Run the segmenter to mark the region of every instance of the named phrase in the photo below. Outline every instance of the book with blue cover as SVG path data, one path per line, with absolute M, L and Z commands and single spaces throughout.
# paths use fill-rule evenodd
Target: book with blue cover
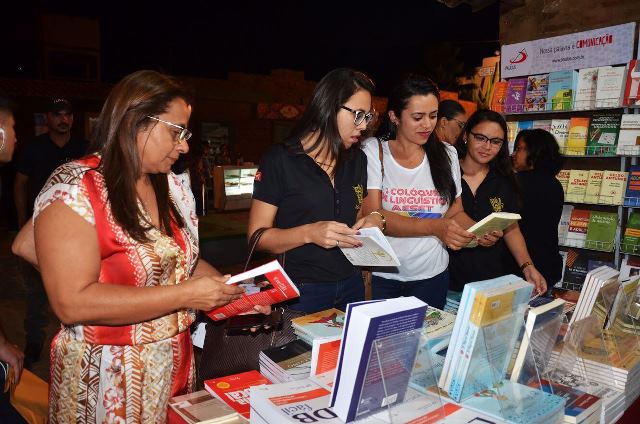
M 479 291 L 474 297 L 468 321 L 464 327 L 459 351 L 454 352 L 458 357 L 458 362 L 452 370 L 451 382 L 447 390 L 450 397 L 457 401 L 461 400 L 495 384 L 496 380 L 504 378 L 521 328 L 523 324 L 523 314 L 531 296 L 533 285 L 521 279 L 516 279 L 505 284 L 501 284 Z
M 562 397 L 506 380 L 504 380 L 497 385 L 478 393 L 462 402 L 461 406 L 484 413 L 490 416 L 505 420 L 511 423 L 523 424 L 542 423 L 554 423 L 564 416 L 565 401 Z
M 640 165 L 631 165 L 629 169 L 629 175 L 627 181 L 627 185 L 624 198 L 624 206 L 631 207 L 636 207 L 640 206 Z
M 487 317 L 497 318 L 497 313 L 502 306 L 506 312 L 510 300 L 509 307 L 527 302 L 532 289 L 531 285 L 525 282 L 521 278 L 514 275 L 508 275 L 497 278 L 466 284 L 460 301 L 460 307 L 454 325 L 442 372 L 438 382 L 438 386 L 449 393 L 453 384 L 459 384 L 465 380 L 460 380 L 460 376 L 465 365 L 467 373 L 469 366 L 468 361 L 470 357 L 466 349 L 470 348 L 471 335 L 468 326 L 474 310 L 474 302 L 477 295 L 485 290 L 489 291 L 493 289 L 497 293 L 501 291 L 509 292 L 509 285 L 515 292 L 503 303 L 498 302 L 490 306 L 496 306 L 495 313 L 488 313 Z M 489 338 L 498 337 L 500 342 L 496 347 L 496 355 L 501 375 L 491 378 L 495 368 L 488 367 L 482 372 L 475 375 L 475 365 L 471 367 L 471 376 L 468 381 L 484 385 L 483 389 L 489 387 L 496 378 L 503 378 L 508 362 L 505 357 L 510 356 L 512 352 L 506 353 L 506 350 L 512 350 L 517 334 L 515 328 L 522 325 L 522 316 L 518 325 L 517 319 L 510 324 L 498 319 L 493 327 L 489 324 L 486 334 Z M 511 328 L 512 337 L 506 337 L 493 331 L 503 326 Z M 493 346 L 490 339 L 487 344 Z M 461 390 L 460 386 L 453 390 Z M 476 359 L 482 356 L 477 354 Z M 487 351 L 485 349 L 485 360 Z M 472 387 L 473 383 L 467 386 Z
M 361 416 L 375 412 L 389 405 L 402 402 L 406 393 L 419 346 L 421 330 L 427 308 L 425 303 L 412 296 L 376 301 L 355 302 L 347 305 L 342 341 L 331 399 L 331 406 L 340 419 L 349 422 Z
M 549 73 L 548 101 L 546 105 L 546 110 L 573 110 L 573 98 L 577 84 L 578 72 L 573 70 L 564 70 Z

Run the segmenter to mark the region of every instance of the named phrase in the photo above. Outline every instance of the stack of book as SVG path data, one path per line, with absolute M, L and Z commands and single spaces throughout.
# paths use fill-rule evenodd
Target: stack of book
M 608 311 L 620 286 L 620 282 L 618 280 L 619 272 L 608 266 L 601 266 L 587 273 L 575 310 L 571 317 L 569 324 L 572 325 L 583 319 L 590 317 L 592 315 L 594 306 L 597 302 L 603 302 L 607 304 L 606 308 Z M 600 328 L 605 326 L 603 321 Z M 604 299 L 610 299 L 605 301 Z
M 586 376 L 590 382 L 597 382 L 606 387 L 623 392 L 625 399 L 625 408 L 629 407 L 640 395 L 640 352 L 635 341 L 626 345 L 622 343 L 617 346 L 609 340 L 605 340 L 603 353 L 601 350 L 603 345 L 602 340 L 587 343 L 588 354 L 584 349 L 577 357 L 572 373 Z M 558 360 L 558 353 L 554 350 L 551 361 Z
M 448 295 L 446 299 L 445 308 L 444 306 L 444 311 L 454 315 L 456 315 L 460 306 L 460 303 L 458 298 L 456 297 L 458 296 L 454 297 Z
M 529 385 L 536 389 L 559 396 L 565 399 L 564 418 L 562 423 L 571 424 L 595 424 L 600 423 L 602 412 L 603 401 L 599 396 L 587 393 L 574 387 L 570 387 L 553 381 L 543 379 Z
M 341 336 L 344 323 L 344 312 L 334 308 L 311 314 L 296 318 L 292 320 L 292 326 L 297 337 L 312 346 L 314 339 L 318 339 L 330 337 Z
M 602 405 L 599 422 L 604 423 L 611 423 L 619 420 L 624 413 L 625 409 L 625 398 L 624 394 L 621 390 L 617 390 L 607 386 L 597 381 L 590 381 L 585 378 L 584 374 L 580 375 L 566 371 L 554 373 L 553 377 L 556 382 L 580 391 L 594 395 L 602 399 Z
M 503 380 L 523 324 L 523 315 L 532 291 L 532 285 L 513 274 L 498 278 L 472 283 L 465 285 L 460 304 L 460 309 L 456 318 L 443 370 L 438 383 L 439 387 L 446 391 L 451 398 L 457 401 L 491 387 Z
M 516 424 L 541 424 L 556 423 L 560 421 L 564 415 L 565 401 L 562 397 L 506 380 L 504 380 L 493 387 L 482 391 L 464 400 L 460 403 L 463 407 L 489 415 L 493 419 L 499 419 Z
M 263 424 L 284 423 L 308 423 L 345 424 L 328 405 L 331 393 L 308 379 L 294 382 L 255 387 L 251 388 L 251 423 Z M 430 393 L 422 394 L 410 390 L 407 394 L 405 402 L 379 411 L 358 419 L 357 424 L 422 423 L 465 423 L 480 422 L 500 424 L 506 424 L 507 422 L 453 403 L 441 400 L 437 394 Z
M 245 424 L 249 422 L 235 411 L 223 402 L 215 398 L 205 390 L 202 390 L 188 394 L 169 398 L 169 407 L 167 416 L 169 424 Z
M 275 383 L 281 383 L 309 378 L 311 367 L 311 346 L 301 340 L 294 340 L 284 345 L 267 349 L 261 352 L 259 356 L 259 360 L 260 372 L 271 381 Z
M 246 419 L 250 419 L 250 387 L 272 383 L 257 371 L 249 371 L 241 373 L 204 381 L 204 386 L 207 392 L 230 407 Z
M 422 348 L 426 348 L 433 351 L 435 353 L 443 349 L 448 346 L 453 329 L 456 317 L 454 314 L 429 306 L 428 306 L 422 329 Z

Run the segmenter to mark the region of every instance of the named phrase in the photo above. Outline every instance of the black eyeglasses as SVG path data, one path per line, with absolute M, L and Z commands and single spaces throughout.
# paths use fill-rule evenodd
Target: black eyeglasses
M 374 117 L 374 111 L 369 112 L 365 112 L 362 110 L 354 110 L 346 106 L 342 105 L 341 108 L 350 112 L 354 113 L 354 123 L 356 126 L 360 125 L 364 121 L 368 125 L 372 121 Z
M 470 132 L 470 133 L 478 143 L 490 143 L 491 146 L 500 147 L 504 142 L 504 140 L 500 138 L 490 138 L 482 134 Z

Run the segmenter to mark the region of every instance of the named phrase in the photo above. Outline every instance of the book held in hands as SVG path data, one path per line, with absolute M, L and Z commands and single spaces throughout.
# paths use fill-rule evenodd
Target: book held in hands
M 300 296 L 299 291 L 277 260 L 273 261 L 237 275 L 231 277 L 225 284 L 235 284 L 246 289 L 242 297 L 226 305 L 212 310 L 207 313 L 210 318 L 217 321 L 236 315 L 252 311 L 256 305 L 271 305 L 295 298 Z
M 359 247 L 340 247 L 340 249 L 349 261 L 356 266 L 380 266 L 387 267 L 400 266 L 400 262 L 396 254 L 386 238 L 378 227 L 368 227 L 359 229 L 360 234 L 353 236 L 361 241 L 363 245 Z
M 519 214 L 504 212 L 493 212 L 469 228 L 468 231 L 474 234 L 478 237 L 482 237 L 487 234 L 493 231 L 503 230 L 522 218 Z M 474 239 L 464 247 L 474 247 L 478 245 L 477 240 Z

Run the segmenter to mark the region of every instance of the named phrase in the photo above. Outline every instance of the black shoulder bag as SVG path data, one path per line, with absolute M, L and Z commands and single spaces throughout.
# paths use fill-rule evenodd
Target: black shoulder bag
M 267 329 L 261 328 L 255 332 L 245 331 L 233 331 L 229 324 L 231 319 L 215 322 L 210 320 L 207 322 L 206 333 L 199 370 L 199 378 L 205 380 L 242 372 L 259 369 L 259 353 L 263 350 L 273 347 L 280 346 L 294 340 L 296 336 L 291 325 L 291 320 L 306 314 L 283 307 L 278 307 L 273 309 L 270 322 L 276 324 Z M 268 228 L 264 227 L 255 231 L 249 240 L 249 249 L 244 269 L 247 270 L 258 242 L 262 235 Z M 279 259 L 284 266 L 284 253 Z

